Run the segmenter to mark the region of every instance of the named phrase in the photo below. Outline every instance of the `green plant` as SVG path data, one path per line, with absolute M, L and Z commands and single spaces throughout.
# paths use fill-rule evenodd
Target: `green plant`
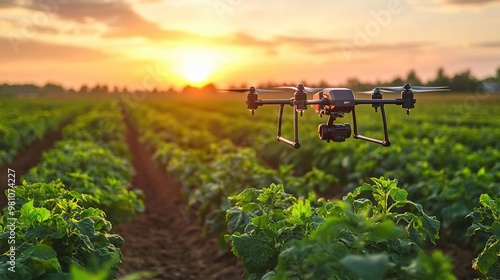
M 93 208 L 84 208 L 78 204 L 92 198 L 88 196 L 69 191 L 59 182 L 26 184 L 16 187 L 16 202 L 0 218 L 0 241 L 1 263 L 0 275 L 2 279 L 66 279 L 70 266 L 74 264 L 92 270 L 100 268 L 101 264 L 110 260 L 114 254 L 119 254 L 123 239 L 118 235 L 111 233 L 111 223 L 105 219 L 105 213 L 101 210 Z M 12 249 L 11 245 L 15 247 L 16 261 L 15 259 L 16 273 L 8 271 L 9 266 L 8 262 L 9 258 L 8 254 Z M 112 273 L 116 273 L 117 263 L 111 269 Z M 17 219 L 13 227 L 11 218 Z M 9 235 L 15 238 L 9 239 Z M 7 240 L 15 240 L 11 243 Z
M 488 233 L 489 237 L 478 257 L 473 260 L 472 266 L 475 270 L 479 270 L 488 279 L 500 279 L 500 198 L 493 199 L 487 194 L 481 194 L 479 201 L 482 207 L 477 207 L 467 216 L 473 219 L 472 225 L 468 228 L 467 233 L 468 236 L 472 236 L 478 232 Z
M 405 279 L 439 272 L 446 279 L 454 279 L 449 272 L 451 266 L 446 259 L 436 255 L 428 257 L 419 246 L 426 238 L 435 243 L 439 229 L 439 222 L 433 217 L 427 216 L 420 205 L 408 200 L 406 191 L 397 187 L 397 181 L 383 178 L 373 179 L 375 185 L 364 184 L 350 193 L 341 201 L 317 200 L 312 193 L 307 199 L 294 197 L 286 193 L 282 185 L 272 185 L 261 190 L 255 189 L 248 189 L 230 199 L 234 206 L 227 211 L 227 222 L 229 234 L 225 239 L 231 241 L 234 254 L 240 258 L 245 268 L 245 276 L 249 279 L 317 279 L 355 279 L 356 277 L 366 279 L 380 279 L 387 277 L 394 279 Z M 371 199 L 359 197 L 364 191 L 372 195 Z M 415 213 L 407 211 L 396 211 L 414 207 Z M 429 259 L 434 260 L 438 265 L 429 265 Z
M 59 179 L 64 183 L 69 190 L 84 194 L 88 194 L 96 198 L 96 201 L 90 201 L 88 205 L 102 209 L 113 223 L 128 220 L 136 213 L 144 210 L 142 194 L 139 190 L 128 190 L 132 169 L 131 164 L 126 160 L 115 155 L 109 150 L 91 142 L 71 140 L 73 141 L 59 141 L 54 149 L 44 153 L 42 163 L 31 169 L 24 179 L 30 182 L 48 182 Z

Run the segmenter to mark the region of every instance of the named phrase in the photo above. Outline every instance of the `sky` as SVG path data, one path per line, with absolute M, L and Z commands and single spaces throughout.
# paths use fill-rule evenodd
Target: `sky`
M 291 83 L 323 81 L 335 85 L 354 77 L 364 81 L 388 80 L 397 76 L 404 77 L 413 68 L 424 81 L 434 77 L 439 67 L 443 67 L 448 75 L 470 69 L 473 75 L 482 78 L 493 75 L 500 66 L 500 0 L 365 0 L 337 1 L 315 0 L 311 1 L 281 0 L 270 1 L 256 0 L 185 0 L 181 1 L 147 0 L 1 0 L 0 5 L 0 83 L 33 83 L 42 85 L 48 82 L 76 88 L 83 84 L 90 85 L 101 84 L 138 89 L 181 87 L 187 84 L 198 86 L 211 82 L 221 86 L 256 85 L 270 81 Z

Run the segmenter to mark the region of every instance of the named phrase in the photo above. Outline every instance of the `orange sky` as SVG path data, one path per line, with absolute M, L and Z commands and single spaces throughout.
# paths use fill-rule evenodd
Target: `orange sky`
M 403 76 L 412 68 L 424 79 L 433 77 L 438 67 L 443 66 L 450 75 L 469 68 L 478 77 L 492 76 L 500 65 L 500 0 L 437 0 L 329 1 L 317 0 L 312 2 L 275 0 L 271 3 L 259 0 L 186 0 L 182 1 L 142 0 L 127 1 L 109 0 L 3 0 L 0 4 L 0 82 L 44 84 L 48 81 L 76 87 L 84 83 L 90 85 L 101 83 L 139 89 L 157 87 L 182 86 L 188 83 L 200 86 L 210 80 L 221 86 L 248 84 L 257 84 L 271 80 L 289 82 L 304 80 L 314 82 L 324 80 L 331 84 L 337 84 L 355 76 L 363 80 L 389 79 L 398 75 Z

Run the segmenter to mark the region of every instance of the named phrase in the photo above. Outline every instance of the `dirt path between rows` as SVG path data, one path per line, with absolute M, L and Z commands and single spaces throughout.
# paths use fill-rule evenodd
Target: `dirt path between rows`
M 43 152 L 53 148 L 55 143 L 56 142 L 62 139 L 62 129 L 65 125 L 64 123 L 61 127 L 54 131 L 48 133 L 41 139 L 19 151 L 12 162 L 4 166 L 0 167 L 0 209 L 6 205 L 7 199 L 5 195 L 5 191 L 8 187 L 7 182 L 8 173 L 7 172 L 9 168 L 15 171 L 16 179 L 16 185 L 21 185 L 21 177 L 25 175 L 29 170 L 31 168 L 35 166 L 41 162 Z
M 169 177 L 164 170 L 155 165 L 151 158 L 152 152 L 145 148 L 139 141 L 138 131 L 132 124 L 128 118 L 124 119 L 128 127 L 127 140 L 132 156 L 132 163 L 136 173 L 132 180 L 133 187 L 142 189 L 145 195 L 146 212 L 138 215 L 130 222 L 120 225 L 118 232 L 126 241 L 122 249 L 122 264 L 118 275 L 124 275 L 138 271 L 150 271 L 157 272 L 158 276 L 153 279 L 241 279 L 242 271 L 237 259 L 230 252 L 221 256 L 213 238 L 203 238 L 201 234 L 201 224 L 195 218 L 182 212 L 183 201 L 180 191 L 180 186 Z

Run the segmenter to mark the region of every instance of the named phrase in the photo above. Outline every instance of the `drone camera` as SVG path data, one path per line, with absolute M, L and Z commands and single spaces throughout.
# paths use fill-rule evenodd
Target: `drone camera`
M 319 138 L 322 140 L 337 142 L 344 142 L 346 138 L 350 138 L 351 134 L 351 128 L 349 124 L 347 123 L 343 123 L 345 124 L 335 124 L 333 125 L 321 124 L 318 126 L 318 130 Z

